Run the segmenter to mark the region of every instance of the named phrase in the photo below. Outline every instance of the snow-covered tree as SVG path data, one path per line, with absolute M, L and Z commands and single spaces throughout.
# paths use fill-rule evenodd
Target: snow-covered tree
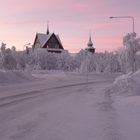
M 136 71 L 136 61 L 137 57 L 136 55 L 139 50 L 140 50 L 140 46 L 139 41 L 140 43 L 140 38 L 137 38 L 137 37 L 136 33 L 129 33 L 131 34 L 127 34 L 123 39 L 123 44 L 126 46 L 124 54 L 125 55 L 126 63 L 127 67 L 126 65 L 128 71 L 134 71 L 132 72 Z
M 5 54 L 6 44 L 2 42 L 1 45 L 1 55 L 4 55 Z
M 6 48 L 5 53 L 2 58 L 2 62 L 3 68 L 7 70 L 11 70 L 16 69 L 17 65 L 17 63 L 13 56 L 12 55 L 11 50 L 10 49 L 7 49 Z
M 14 46 L 11 47 L 12 52 L 15 52 L 16 51 L 16 47 Z

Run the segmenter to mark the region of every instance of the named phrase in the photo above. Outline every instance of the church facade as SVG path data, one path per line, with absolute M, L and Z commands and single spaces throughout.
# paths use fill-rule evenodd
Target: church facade
M 54 34 L 56 33 L 51 33 L 49 32 L 49 28 L 47 25 L 47 30 L 46 34 L 42 33 L 37 33 L 33 44 L 33 49 L 40 48 L 46 48 L 48 52 L 53 52 L 60 53 L 64 50 L 63 46 L 59 37 L 59 35 Z

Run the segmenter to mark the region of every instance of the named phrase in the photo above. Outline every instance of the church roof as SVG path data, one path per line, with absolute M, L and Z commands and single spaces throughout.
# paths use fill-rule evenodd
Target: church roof
M 41 47 L 43 47 L 48 41 L 51 37 L 53 35 L 55 35 L 57 39 L 61 45 L 62 45 L 61 41 L 59 37 L 59 35 L 56 35 L 53 33 L 45 34 L 41 33 L 37 33 L 37 36 L 39 40 Z
M 52 34 L 47 34 L 49 35 L 41 33 L 37 33 L 37 36 L 39 40 L 41 47 L 43 47 L 47 41 L 48 41 Z

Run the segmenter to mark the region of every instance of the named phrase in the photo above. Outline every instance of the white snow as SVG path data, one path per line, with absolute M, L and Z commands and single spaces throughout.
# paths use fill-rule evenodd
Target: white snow
M 140 99 L 138 94 L 133 94 L 136 96 L 121 96 L 124 94 L 128 95 L 126 91 L 114 90 L 108 90 L 112 84 L 115 79 L 119 74 L 115 74 L 93 73 L 88 74 L 88 85 L 87 82 L 87 75 L 84 75 L 76 73 L 66 73 L 58 71 L 48 72 L 50 71 L 42 72 L 33 74 L 33 77 L 29 75 L 34 79 L 23 82 L 12 84 L 9 82 L 3 86 L 0 86 L 0 139 L 5 140 L 133 140 L 139 140 L 140 136 L 139 129 L 140 131 L 140 125 L 139 121 L 140 115 Z M 118 79 L 114 82 L 116 85 L 120 85 L 119 82 L 123 81 L 122 79 L 130 78 L 135 81 L 139 82 L 139 70 L 137 73 L 131 74 L 126 75 Z M 117 92 L 125 92 L 122 94 L 117 94 Z M 38 78 L 37 81 L 32 77 Z M 11 75 L 9 76 L 14 80 Z M 12 75 L 15 75 L 14 71 Z M 128 81 L 128 87 L 130 84 Z
M 125 96 L 137 94 L 140 94 L 139 92 L 140 90 L 140 69 L 138 70 L 134 73 L 131 72 L 127 74 L 117 77 L 114 82 L 111 88 L 110 87 L 110 92 L 117 94 L 123 94 Z
M 2 71 L 1 69 L 0 74 L 0 86 L 3 85 L 12 84 L 26 82 L 31 81 L 36 79 L 32 76 L 32 75 L 22 71 Z
M 140 99 L 140 70 L 138 70 L 134 73 L 129 73 L 121 76 L 117 78 L 109 90 L 109 93 L 114 101 L 114 110 L 116 110 L 118 120 L 118 124 L 121 132 L 124 137 L 123 138 L 123 139 L 128 140 L 139 140 L 140 138 Z
M 140 96 L 138 95 L 134 96 L 120 97 L 119 98 L 118 96 L 114 104 L 114 109 L 118 111 L 117 112 L 118 124 L 121 132 L 124 137 L 124 140 L 139 140 L 140 138 Z

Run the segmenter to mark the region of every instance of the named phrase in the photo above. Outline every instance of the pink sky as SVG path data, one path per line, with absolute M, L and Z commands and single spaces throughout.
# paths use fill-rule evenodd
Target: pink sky
M 41 32 L 45 33 L 47 26 L 47 21 L 50 20 L 50 31 L 53 32 L 58 33 L 61 39 L 65 49 L 67 49 L 71 52 L 77 52 L 81 49 L 85 49 L 88 39 L 90 29 L 92 33 L 92 39 L 95 47 L 97 51 L 103 51 L 107 50 L 111 51 L 115 50 L 120 47 L 122 47 L 122 37 L 127 33 L 132 31 L 132 24 L 131 20 L 127 19 L 112 19 L 112 20 L 107 17 L 112 16 L 135 16 L 135 31 L 139 36 L 140 30 L 139 28 L 140 18 L 139 14 L 140 12 L 139 4 L 140 6 L 140 1 L 136 0 L 75 0 L 16 0 L 1 0 L 0 11 L 0 20 L 1 18 L 0 27 L 0 42 L 4 42 L 7 43 L 7 47 L 12 47 L 10 46 L 15 45 L 17 49 L 22 50 L 24 45 L 29 42 L 33 43 L 35 36 L 36 32 Z

